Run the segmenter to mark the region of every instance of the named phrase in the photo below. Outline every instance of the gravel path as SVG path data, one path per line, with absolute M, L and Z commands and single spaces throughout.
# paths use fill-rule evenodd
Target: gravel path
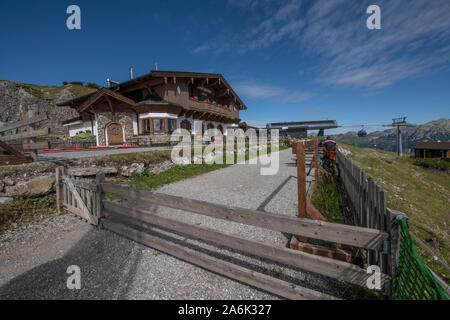
M 106 230 L 98 231 L 76 218 L 67 215 L 57 217 L 50 221 L 31 226 L 27 229 L 14 234 L 10 233 L 0 237 L 0 299 L 226 299 L 277 299 L 277 297 L 241 283 L 205 270 L 119 236 Z M 280 152 L 280 172 L 274 176 L 259 176 L 259 165 L 237 165 L 162 187 L 158 191 L 190 198 L 295 216 L 297 211 L 296 200 L 296 168 L 290 150 Z M 155 232 L 162 236 L 243 266 L 322 291 L 333 294 L 329 279 L 232 251 L 161 230 L 153 229 L 149 233 Z M 289 238 L 281 233 L 160 207 L 158 214 L 240 235 L 280 246 L 286 245 Z M 73 291 L 66 288 L 67 268 L 71 265 L 78 265 L 81 269 L 82 289 Z

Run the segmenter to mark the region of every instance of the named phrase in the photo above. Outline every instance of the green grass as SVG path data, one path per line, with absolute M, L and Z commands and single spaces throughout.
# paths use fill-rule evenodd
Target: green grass
M 168 184 L 178 181 L 186 179 L 206 173 L 229 166 L 225 164 L 190 164 L 183 166 L 177 166 L 173 168 L 169 169 L 158 174 L 149 173 L 147 170 L 142 173 L 133 175 L 130 179 L 131 184 L 135 187 L 141 189 L 147 190 L 151 190 L 162 186 Z
M 328 221 L 338 223 L 345 223 L 341 205 L 341 200 L 340 196 L 336 182 L 332 182 L 327 178 L 321 176 L 320 180 L 316 185 L 313 193 L 311 198 L 311 202 L 323 215 Z
M 9 229 L 10 229 L 13 223 L 20 227 L 31 222 L 38 221 L 46 217 L 57 214 L 56 209 L 55 195 L 51 194 L 43 197 L 25 198 L 19 197 L 14 199 L 14 202 L 8 205 L 0 204 L 0 234 Z
M 428 239 L 437 239 L 438 247 L 432 249 L 441 260 L 449 264 L 449 249 L 450 197 L 450 181 L 449 172 L 424 168 L 414 164 L 414 160 L 404 157 L 397 157 L 396 153 L 382 150 L 365 149 L 344 144 L 340 146 L 352 152 L 347 157 L 351 159 L 366 173 L 367 177 L 372 177 L 388 194 L 388 207 L 403 212 L 409 217 L 410 231 L 426 244 Z M 450 278 L 446 269 L 432 258 L 426 251 L 416 243 L 415 247 L 426 263 L 432 270 L 448 283 Z
M 427 158 L 423 159 L 416 159 L 412 160 L 413 164 L 426 168 L 440 170 L 446 171 L 450 170 L 450 161 L 448 161 L 436 158 L 430 159 Z
M 89 133 L 79 133 L 79 134 L 70 138 L 70 140 L 75 141 L 93 142 L 97 141 L 96 140 L 96 136 L 93 135 Z
M 113 166 L 118 167 L 135 163 L 144 163 L 146 166 L 154 164 L 161 163 L 165 161 L 171 161 L 171 150 L 154 150 L 156 151 L 143 152 L 129 153 L 119 154 L 97 157 L 93 159 L 93 163 L 98 166 Z
M 20 83 L 16 82 L 16 84 L 22 87 L 28 92 L 33 95 L 41 99 L 46 100 L 54 100 L 58 98 L 60 93 L 63 89 L 67 88 L 73 93 L 75 97 L 81 96 L 97 91 L 95 89 L 78 84 L 68 84 L 63 86 L 47 85 L 39 85 Z

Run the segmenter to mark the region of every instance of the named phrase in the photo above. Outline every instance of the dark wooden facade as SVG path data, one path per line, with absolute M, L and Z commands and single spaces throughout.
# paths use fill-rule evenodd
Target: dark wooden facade
M 415 150 L 415 158 L 435 158 L 450 159 L 450 142 L 422 142 L 412 148 Z
M 94 132 L 99 138 L 98 145 L 107 145 L 112 140 L 107 138 L 110 131 L 107 126 L 113 125 L 119 131 L 121 126 L 124 132 L 122 140 L 117 138 L 117 144 L 124 142 L 135 136 L 150 135 L 166 135 L 179 127 L 192 131 L 194 127 L 194 121 L 198 120 L 202 122 L 203 129 L 212 127 L 226 134 L 228 128 L 236 127 L 240 121 L 239 112 L 247 108 L 221 74 L 166 71 L 152 71 L 150 74 L 102 89 L 91 94 L 57 104 L 61 106 L 70 106 L 74 108 L 81 114 L 88 114 L 95 117 L 96 124 Z

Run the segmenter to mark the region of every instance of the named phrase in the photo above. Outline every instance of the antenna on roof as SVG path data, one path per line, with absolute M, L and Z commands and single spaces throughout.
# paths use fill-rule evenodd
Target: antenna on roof
M 119 85 L 119 82 L 114 81 L 109 78 L 106 79 L 106 80 L 108 88 L 110 88 L 115 85 Z
M 134 71 L 133 67 L 130 67 L 129 70 L 130 76 L 130 80 L 134 79 Z

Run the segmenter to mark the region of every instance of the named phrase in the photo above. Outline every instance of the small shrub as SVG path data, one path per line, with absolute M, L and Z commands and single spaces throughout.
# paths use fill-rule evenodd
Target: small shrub
M 100 86 L 98 84 L 94 83 L 87 83 L 86 87 L 92 88 L 94 89 L 98 89 L 96 90 L 100 89 Z
M 69 83 L 72 84 L 77 85 L 84 86 L 84 83 L 80 81 L 73 81 Z
M 93 135 L 89 133 L 79 133 L 78 135 L 71 137 L 71 140 L 74 141 L 87 141 L 94 142 L 96 141 L 96 137 Z
M 64 81 L 62 82 L 63 86 L 70 84 L 66 81 Z
M 446 170 L 450 170 L 450 162 L 442 159 L 436 158 L 425 158 L 423 159 L 415 159 L 414 162 L 415 165 L 420 166 L 425 168 L 441 170 L 445 171 Z

